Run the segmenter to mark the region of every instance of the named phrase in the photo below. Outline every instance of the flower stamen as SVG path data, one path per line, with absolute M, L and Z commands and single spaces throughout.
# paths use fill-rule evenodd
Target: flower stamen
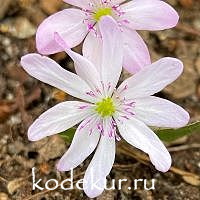
M 113 13 L 112 8 L 108 7 L 104 7 L 106 8 L 100 8 L 93 14 L 93 18 L 97 21 L 99 21 L 102 16 L 110 15 L 110 17 Z
M 97 113 L 103 117 L 105 117 L 112 116 L 116 110 L 114 103 L 111 97 L 107 97 L 109 98 L 105 98 L 101 101 L 96 103 L 96 106 L 95 111 L 97 111 Z

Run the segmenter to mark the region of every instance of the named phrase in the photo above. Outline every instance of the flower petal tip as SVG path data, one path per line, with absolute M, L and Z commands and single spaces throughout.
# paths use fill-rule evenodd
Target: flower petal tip
M 166 63 L 168 63 L 168 65 L 174 67 L 174 68 L 176 71 L 176 72 L 178 75 L 179 77 L 182 73 L 184 68 L 183 62 L 180 60 L 176 58 L 170 57 L 166 57 L 159 59 Z
M 163 28 L 163 30 L 168 29 L 175 27 L 178 23 L 179 21 L 179 17 L 180 19 L 179 15 L 175 9 L 166 3 L 165 2 L 163 3 L 167 5 L 166 7 L 168 14 L 167 16 L 169 17 L 165 19 L 168 19 L 164 22 L 166 23 L 165 26 L 167 26 Z M 168 6 L 168 10 L 167 8 Z
M 183 118 L 182 123 L 179 128 L 186 126 L 189 122 L 190 120 L 190 115 L 187 111 L 183 109 Z
M 21 57 L 20 63 L 23 68 L 25 68 L 27 63 L 31 63 L 33 60 L 33 59 L 37 58 L 41 58 L 42 56 L 40 54 L 34 53 L 30 53 L 28 54 L 27 54 Z
M 35 135 L 35 134 L 30 133 L 32 132 L 28 132 L 28 140 L 34 142 L 39 140 L 41 139 L 38 139 Z
M 64 171 L 68 171 L 66 170 L 65 169 L 60 159 L 59 161 L 56 165 L 56 169 L 59 171 L 63 172 Z
M 26 64 L 25 64 L 27 60 L 28 57 L 29 59 L 30 55 L 31 54 L 27 54 L 27 55 L 22 56 L 20 62 L 21 66 L 24 68 Z
M 155 168 L 159 171 L 164 173 L 168 172 L 171 167 L 172 163 L 172 160 L 170 154 L 169 155 L 168 160 L 164 161 L 166 162 L 163 161 L 163 163 L 158 165 L 155 165 Z
M 170 167 L 163 168 L 159 168 L 158 166 L 158 168 L 156 167 L 157 170 L 163 173 L 164 173 L 168 172 L 171 166 L 170 164 Z
M 92 189 L 84 188 L 84 191 L 88 197 L 92 199 L 97 197 L 103 193 L 104 189 Z
M 179 18 L 179 15 L 176 10 L 172 8 L 171 22 L 171 25 L 169 25 L 169 28 L 173 28 L 174 27 L 178 24 L 180 16 Z
M 38 28 L 37 32 L 36 33 L 35 42 L 36 40 L 36 46 L 37 52 L 41 54 L 42 55 L 48 55 L 52 54 L 57 53 L 57 51 L 53 52 L 55 51 L 49 51 L 48 47 L 49 48 L 47 45 L 44 45 L 42 34 L 43 36 L 44 34 L 42 30 L 40 30 L 42 27 L 43 22 Z
M 157 170 L 164 173 L 168 172 L 172 164 L 172 159 L 170 153 L 168 151 L 164 151 L 163 154 L 163 160 L 158 161 L 160 160 L 158 160 L 155 162 L 154 163 L 152 159 L 152 162 Z
M 33 141 L 34 142 L 42 139 L 43 138 L 44 138 L 42 134 L 38 131 L 38 129 L 37 125 L 33 123 L 29 128 L 28 131 L 27 136 L 28 134 L 28 139 L 29 141 Z
M 69 165 L 68 167 L 67 163 L 65 159 L 63 163 L 63 161 L 62 158 L 61 158 L 56 165 L 56 169 L 61 172 L 68 171 L 72 170 L 74 168 L 69 168 Z

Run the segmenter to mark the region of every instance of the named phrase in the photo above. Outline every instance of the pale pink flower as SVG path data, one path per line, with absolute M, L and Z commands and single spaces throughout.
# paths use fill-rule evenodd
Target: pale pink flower
M 128 143 L 145 152 L 149 155 L 151 161 L 158 171 L 167 172 L 171 165 L 171 158 L 166 148 L 153 131 L 147 126 L 166 127 L 178 128 L 187 125 L 189 118 L 188 113 L 179 106 L 167 100 L 153 96 L 152 95 L 160 91 L 166 86 L 175 80 L 182 73 L 183 67 L 182 63 L 178 59 L 172 58 L 163 58 L 147 67 L 126 80 L 116 89 L 116 86 L 122 70 L 122 64 L 123 60 L 121 44 L 121 32 L 114 20 L 110 17 L 103 17 L 99 23 L 99 28 L 103 39 L 102 56 L 100 60 L 101 66 L 99 72 L 91 61 L 69 49 L 60 36 L 55 33 L 55 39 L 74 61 L 76 71 L 78 75 L 65 70 L 50 58 L 36 54 L 30 54 L 22 57 L 21 62 L 24 69 L 32 76 L 46 83 L 58 88 L 83 101 L 68 101 L 58 104 L 42 114 L 30 127 L 28 131 L 28 138 L 32 141 L 36 141 L 51 135 L 62 132 L 80 123 L 74 136 L 71 146 L 59 162 L 57 166 L 58 170 L 63 171 L 67 171 L 78 166 L 96 149 L 94 156 L 87 169 L 84 178 L 84 190 L 89 197 L 95 197 L 101 194 L 104 189 L 104 182 L 111 169 L 114 162 L 115 154 L 115 141 L 120 137 L 124 138 Z M 95 181 L 98 187 L 92 188 Z M 117 127 L 119 131 L 120 136 L 117 135 Z
M 116 20 L 122 32 L 122 37 L 123 43 L 124 51 L 123 66 L 131 73 L 137 72 L 145 66 L 151 64 L 149 53 L 146 45 L 142 39 L 136 31 L 137 30 L 149 30 L 151 31 L 168 29 L 173 27 L 177 24 L 179 17 L 176 11 L 169 5 L 163 1 L 159 0 L 134 0 L 127 2 L 124 0 L 64 0 L 65 2 L 80 8 L 72 8 L 66 9 L 51 16 L 44 20 L 37 30 L 36 39 L 37 48 L 40 53 L 46 55 L 56 53 L 62 51 L 62 49 L 54 40 L 54 32 L 58 32 L 60 34 L 70 47 L 74 47 L 81 43 L 84 39 L 83 48 L 83 55 L 92 61 L 94 58 L 97 63 L 96 59 L 101 51 L 101 37 L 98 30 L 99 22 L 100 18 L 105 15 L 110 15 Z

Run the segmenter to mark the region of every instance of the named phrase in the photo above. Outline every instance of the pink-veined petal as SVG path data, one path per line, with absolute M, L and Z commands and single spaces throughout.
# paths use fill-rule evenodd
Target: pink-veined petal
M 112 168 L 114 162 L 115 156 L 115 138 L 111 137 L 112 138 L 105 136 L 101 136 L 100 141 L 97 147 L 97 149 L 94 156 L 87 169 L 85 174 L 84 179 L 83 187 L 85 192 L 90 198 L 94 198 L 98 196 L 103 192 L 105 185 L 106 181 L 106 177 L 110 172 Z
M 100 75 L 99 73 L 93 64 L 88 59 L 77 53 L 71 50 L 60 35 L 57 33 L 55 33 L 55 40 L 66 52 L 72 59 L 74 62 L 76 72 L 82 79 L 86 81 L 91 88 L 95 90 L 96 88 L 100 87 Z
M 80 122 L 92 114 L 91 104 L 89 104 L 77 101 L 69 101 L 65 102 L 62 102 L 51 108 L 39 116 L 29 128 L 28 132 L 28 136 L 29 140 L 34 141 L 36 141 L 48 136 L 62 132 L 72 127 Z M 81 108 L 84 107 L 84 109 Z
M 109 87 L 107 86 L 110 85 L 110 91 L 107 93 L 112 93 L 114 88 L 115 88 L 120 76 L 122 70 L 123 54 L 123 45 L 122 34 L 116 22 L 113 18 L 109 16 L 105 16 L 104 18 L 103 16 L 99 22 L 99 28 L 102 36 L 103 44 L 102 57 L 101 76 L 102 80 L 105 85 L 105 87 Z
M 102 55 L 102 40 L 101 38 L 96 36 L 92 31 L 90 31 L 85 39 L 83 43 L 83 47 L 82 52 L 83 50 L 83 56 L 90 60 L 94 65 L 97 69 L 100 74 L 101 69 Z
M 114 125 L 113 118 L 111 117 L 107 117 L 102 119 L 103 129 L 103 135 L 111 137 L 114 137 L 115 139 L 116 133 L 116 127 Z
M 53 54 L 59 52 L 61 52 L 63 49 L 55 42 L 54 37 L 54 32 L 58 32 L 64 39 L 70 47 L 71 48 L 76 46 L 82 42 L 87 33 L 88 32 L 87 27 L 84 23 L 85 13 L 78 9 L 66 9 L 64 10 L 56 13 L 47 18 L 42 22 L 38 28 L 36 35 L 36 44 L 38 52 L 45 55 Z
M 144 41 L 143 40 L 136 31 L 130 29 L 125 27 L 123 27 L 123 32 L 124 50 L 124 56 L 123 67 L 129 72 L 133 74 L 137 72 L 144 67 L 151 64 L 151 61 L 148 49 Z
M 96 127 L 96 118 L 97 117 L 94 116 L 87 118 L 81 123 L 77 129 L 70 147 L 58 163 L 57 168 L 60 171 L 68 171 L 72 169 L 73 169 L 79 165 L 93 152 L 96 147 L 99 140 L 100 134 Z
M 122 33 L 124 44 L 124 52 L 123 65 L 126 70 L 131 73 L 135 73 L 145 66 L 151 64 L 151 62 L 149 52 L 147 47 L 144 41 L 143 40 L 136 31 L 134 31 L 125 27 L 122 27 L 123 31 Z M 84 41 L 83 46 L 83 53 L 84 57 L 88 58 L 95 66 L 98 70 L 99 72 L 101 69 L 101 64 L 102 58 L 101 60 L 102 54 L 102 40 L 101 38 L 96 36 L 93 32 L 90 32 Z
M 155 133 L 142 122 L 134 118 L 127 120 L 123 121 L 122 122 L 120 118 L 118 118 L 116 120 L 118 128 L 122 137 L 130 144 L 139 149 L 143 151 L 149 155 L 151 161 L 156 168 L 158 170 L 164 172 L 168 171 L 171 165 L 171 157 L 169 153 L 166 148 Z M 120 119 L 120 123 L 118 120 Z
M 64 69 L 53 60 L 45 56 L 42 56 L 38 54 L 30 54 L 23 56 L 21 59 L 21 64 L 27 73 L 28 73 L 35 78 L 43 82 L 53 86 L 59 89 L 64 91 L 69 94 L 80 99 L 87 100 L 85 101 L 95 102 L 95 99 L 87 94 L 87 93 L 91 91 L 91 89 L 84 80 L 82 80 L 79 76 Z
M 120 10 L 126 14 L 122 15 L 120 20 L 124 20 L 127 21 L 125 25 L 135 30 L 161 30 L 168 29 L 174 27 L 178 23 L 179 17 L 176 11 L 168 4 L 161 0 L 135 0 L 124 4 L 119 7 L 122 9 Z
M 160 91 L 165 87 L 175 80 L 179 77 L 183 70 L 183 63 L 179 60 L 175 58 L 166 57 L 161 59 L 146 67 L 142 69 L 137 73 L 123 82 L 118 89 L 118 92 L 122 94 L 119 95 L 123 98 L 129 99 L 133 99 L 141 97 L 146 97 L 154 94 Z
M 135 108 L 133 108 L 133 112 L 135 113 L 135 117 L 146 124 L 150 126 L 162 127 L 175 128 L 179 128 L 185 126 L 189 121 L 189 114 L 184 109 L 177 105 L 167 100 L 160 98 L 151 96 L 151 97 L 142 98 L 138 99 L 135 99 Z
M 65 2 L 71 5 L 85 9 L 90 9 L 90 5 L 92 2 L 92 0 L 62 0 Z

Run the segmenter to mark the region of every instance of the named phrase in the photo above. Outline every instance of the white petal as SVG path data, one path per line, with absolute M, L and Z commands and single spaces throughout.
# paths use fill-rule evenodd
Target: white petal
M 87 59 L 81 55 L 71 50 L 67 45 L 61 36 L 57 33 L 55 33 L 55 39 L 58 44 L 63 47 L 63 48 L 69 56 L 73 59 L 75 66 L 76 71 L 78 75 L 89 84 L 91 88 L 95 90 L 96 88 L 100 87 L 100 83 L 101 83 L 100 79 L 100 75 L 99 73 L 92 63 Z
M 116 120 L 118 128 L 122 137 L 130 144 L 139 149 L 143 151 L 149 155 L 151 161 L 156 168 L 158 170 L 164 172 L 168 171 L 171 165 L 171 157 L 169 153 L 166 148 L 155 133 L 142 122 L 134 118 L 130 120 L 118 121 L 119 119 L 118 117 Z
M 57 32 L 61 34 L 64 39 L 70 47 L 74 47 L 81 43 L 85 37 L 88 32 L 86 24 L 84 24 L 85 15 L 83 11 L 76 9 L 70 8 L 72 9 L 66 9 L 62 11 L 56 13 L 50 16 L 43 21 L 38 28 L 36 35 L 36 44 L 38 52 L 45 55 L 53 54 L 62 51 L 62 49 L 54 40 L 54 32 Z
M 102 40 L 101 38 L 96 36 L 92 31 L 90 31 L 84 41 L 83 46 L 83 50 L 82 48 L 83 54 L 83 56 L 90 60 L 94 65 L 97 69 L 100 74 L 101 69 L 102 55 Z
M 123 21 L 124 20 L 128 21 L 125 25 L 130 28 L 134 30 L 162 30 L 174 27 L 178 23 L 179 17 L 177 12 L 170 5 L 165 2 L 161 0 L 134 0 L 126 3 L 120 6 L 121 11 L 125 13 L 126 14 L 121 15 L 120 19 Z
M 177 128 L 185 126 L 188 122 L 190 117 L 189 116 L 189 115 L 184 109 L 177 105 L 167 100 L 156 97 L 149 97 L 137 99 L 135 101 L 135 107 L 133 110 L 134 113 L 136 118 L 142 121 L 146 124 L 150 126 L 162 127 Z
M 143 40 L 136 31 L 134 31 L 125 27 L 121 27 L 123 30 L 122 34 L 123 38 L 124 46 L 124 51 L 123 64 L 122 64 L 125 69 L 131 73 L 135 73 L 145 66 L 150 65 L 151 63 L 149 52 L 147 47 L 144 41 Z M 93 32 L 90 32 L 84 41 L 83 46 L 83 55 L 91 61 L 98 70 L 99 72 L 101 71 L 102 53 L 102 40 L 101 38 L 96 36 Z
M 87 117 L 91 115 L 93 111 L 91 109 L 91 104 L 87 104 L 82 102 L 74 101 L 69 101 L 61 103 L 60 103 L 53 107 L 48 110 L 41 115 L 34 122 L 29 128 L 28 133 L 29 140 L 34 141 L 36 141 L 48 136 L 58 133 L 62 132 L 72 127 L 80 122 Z M 85 107 L 84 109 L 81 107 Z
M 120 97 L 128 99 L 134 99 L 136 98 L 149 96 L 154 94 L 160 91 L 165 87 L 175 80 L 179 77 L 183 70 L 183 65 L 181 61 L 177 59 L 173 58 L 169 58 L 167 57 L 161 59 L 146 67 L 142 69 L 137 73 L 123 82 L 118 89 L 118 92 L 121 93 Z
M 144 67 L 151 64 L 151 61 L 148 49 L 144 41 L 143 40 L 136 31 L 132 30 L 128 28 L 122 27 L 123 31 L 124 49 L 124 56 L 123 67 L 129 72 L 133 74 L 139 71 Z
M 85 192 L 90 198 L 94 198 L 98 196 L 103 192 L 105 185 L 106 181 L 106 177 L 110 172 L 112 168 L 114 162 L 115 154 L 115 140 L 114 138 L 110 138 L 106 136 L 102 136 L 94 156 L 87 169 L 84 178 L 84 182 L 83 187 Z
M 105 119 L 104 117 L 102 121 L 103 125 L 103 135 L 111 137 L 115 137 L 116 135 L 116 129 L 113 122 L 113 118 L 111 117 L 106 117 Z
M 73 169 L 79 165 L 93 152 L 96 147 L 99 140 L 100 134 L 96 127 L 94 127 L 95 125 L 96 117 L 89 117 L 82 122 L 77 129 L 70 147 L 58 163 L 57 168 L 60 171 L 68 171 L 71 169 Z M 91 134 L 91 129 L 93 130 Z
M 102 37 L 103 43 L 102 62 L 101 73 L 101 77 L 106 87 L 110 84 L 111 85 L 110 90 L 112 94 L 113 89 L 115 88 L 120 76 L 122 68 L 123 56 L 123 43 L 122 34 L 116 22 L 112 17 L 106 16 L 107 17 L 102 17 L 99 23 L 99 26 Z
M 39 55 L 40 54 L 29 54 L 24 56 L 23 56 L 21 60 L 21 64 L 26 71 L 28 73 L 35 78 L 43 82 L 58 88 L 75 97 L 88 101 L 94 102 L 96 100 L 86 93 L 91 91 L 91 88 L 87 85 L 85 81 L 75 74 L 65 70 L 53 60 L 47 57 Z

